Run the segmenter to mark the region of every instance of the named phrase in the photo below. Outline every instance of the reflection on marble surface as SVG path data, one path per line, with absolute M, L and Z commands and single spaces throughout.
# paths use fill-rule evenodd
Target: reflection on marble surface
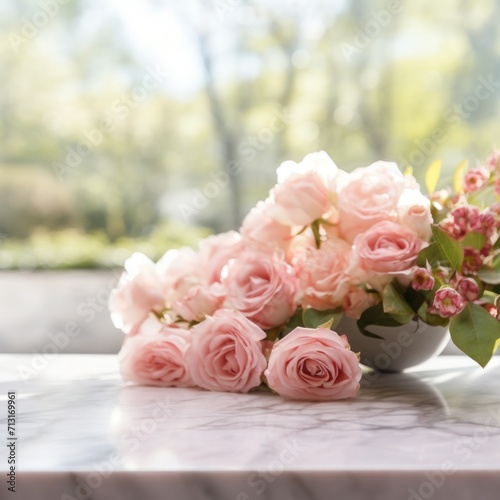
M 117 374 L 116 357 L 67 355 L 52 358 L 47 366 L 27 381 L 19 380 L 19 366 L 31 363 L 29 356 L 4 355 L 0 357 L 0 399 L 5 400 L 7 391 L 17 390 L 19 451 L 18 499 L 57 498 L 120 498 L 207 498 L 247 500 L 254 498 L 331 498 L 338 493 L 343 498 L 397 499 L 412 498 L 472 498 L 472 492 L 481 491 L 480 499 L 498 498 L 500 475 L 500 358 L 483 370 L 464 357 L 440 357 L 404 374 L 365 373 L 359 399 L 330 403 L 289 402 L 267 392 L 255 392 L 248 395 L 206 392 L 198 390 L 124 386 Z M 2 460 L 0 468 L 6 471 L 6 459 Z M 2 484 L 0 498 L 8 491 Z M 0 425 L 5 428 L 5 411 Z

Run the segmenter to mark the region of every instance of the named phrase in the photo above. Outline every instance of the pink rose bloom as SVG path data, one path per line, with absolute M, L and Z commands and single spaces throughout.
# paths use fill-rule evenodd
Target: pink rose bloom
M 262 342 L 267 335 L 261 329 L 238 312 L 224 309 L 220 309 L 214 315 L 192 328 L 192 345 L 187 358 L 194 382 L 200 387 L 214 391 L 239 392 L 247 392 L 261 383 L 261 376 L 266 367 L 266 359 L 264 355 Z
M 297 328 L 280 341 L 276 342 L 270 356 L 268 368 L 265 373 L 268 384 L 272 389 L 285 398 L 300 400 L 316 400 L 327 401 L 355 397 L 359 389 L 359 384 L 362 374 L 357 355 L 351 351 L 345 335 L 340 336 L 335 332 L 322 328 L 317 329 Z
M 125 333 L 135 333 L 135 331 L 151 312 L 161 312 L 165 307 L 165 299 L 161 281 L 155 264 L 143 254 L 135 253 L 125 262 L 125 271 L 122 275 L 117 286 L 111 293 L 109 300 L 109 307 L 113 324 Z
M 321 179 L 326 187 L 334 185 L 339 175 L 344 171 L 340 171 L 333 161 L 325 151 L 316 152 L 307 154 L 301 162 L 297 163 L 293 161 L 284 161 L 277 170 L 277 176 L 278 184 L 284 183 L 290 177 L 297 174 L 302 174 L 310 172 L 316 173 Z
M 405 189 L 398 201 L 397 209 L 399 222 L 403 225 L 414 231 L 422 240 L 429 241 L 432 234 L 431 226 L 432 222 L 432 217 L 430 209 L 430 200 L 426 197 L 417 189 Z
M 187 321 L 202 321 L 206 315 L 210 315 L 222 305 L 225 295 L 225 289 L 218 281 L 220 274 L 219 266 L 224 265 L 229 257 L 218 257 L 215 253 L 214 248 L 216 241 L 207 242 L 203 250 L 199 252 L 187 247 L 176 250 L 170 250 L 164 255 L 157 265 L 161 275 L 167 304 L 179 317 Z M 218 235 L 225 239 L 227 235 Z
M 251 250 L 247 250 L 234 259 L 228 267 L 228 273 L 223 283 L 227 291 L 225 307 L 234 309 L 241 312 L 245 316 L 263 329 L 270 329 L 285 324 L 294 313 L 299 303 L 297 278 L 293 269 L 277 254 L 265 254 Z
M 395 221 L 397 217 L 397 207 L 400 196 L 405 188 L 418 189 L 415 178 L 403 176 L 395 163 L 379 161 L 369 166 L 355 169 L 339 187 L 338 200 L 340 233 L 348 242 L 352 243 L 357 235 L 366 231 L 375 224 L 382 221 Z
M 392 273 L 396 273 L 408 270 L 414 266 L 419 251 L 424 247 L 426 243 L 418 237 L 416 233 L 405 227 L 393 222 L 385 221 L 376 224 L 366 232 L 357 236 L 354 244 L 358 257 L 359 265 L 364 269 L 368 271 L 381 274 Z
M 286 250 L 292 239 L 292 228 L 286 225 L 280 224 L 266 214 L 267 206 L 265 202 L 259 202 L 249 213 L 244 220 L 240 231 L 244 241 L 255 244 L 257 248 L 276 247 Z
M 126 339 L 118 356 L 122 376 L 124 380 L 144 385 L 163 386 L 168 387 L 172 386 L 185 387 L 193 385 L 186 360 L 187 353 L 191 342 L 191 335 L 189 331 L 181 328 L 167 327 L 152 319 L 145 322 L 141 328 L 139 334 Z
M 314 235 L 310 227 L 293 237 L 290 244 L 286 250 L 285 256 L 285 260 L 294 268 L 297 275 L 297 277 L 300 273 L 307 260 L 308 255 L 312 248 L 316 248 Z
M 346 295 L 343 302 L 343 310 L 345 315 L 350 318 L 358 320 L 364 311 L 380 302 L 380 297 L 378 293 L 370 292 L 365 291 L 362 287 L 352 287 Z
M 211 236 L 201 241 L 198 248 L 200 248 L 198 266 L 205 279 L 208 284 L 217 283 L 221 282 L 221 274 L 222 270 L 229 260 L 236 257 L 237 255 L 244 247 L 241 237 L 236 231 L 230 231 Z
M 302 307 L 311 307 L 318 310 L 332 309 L 342 305 L 344 299 L 350 288 L 350 276 L 346 273 L 351 260 L 351 245 L 340 239 L 330 239 L 321 245 L 320 250 L 310 246 L 299 275 L 300 286 L 304 294 Z
M 198 252 L 189 247 L 184 247 L 179 249 L 172 249 L 166 252 L 157 264 L 157 269 L 162 281 L 168 302 L 173 302 L 177 296 L 187 291 L 191 286 L 205 282 L 203 273 L 200 264 L 200 258 Z
M 225 293 L 224 287 L 218 283 L 209 286 L 199 285 L 191 286 L 186 293 L 173 302 L 172 309 L 183 319 L 190 322 L 195 321 L 202 321 L 204 317 L 212 314 L 221 307 L 224 301 Z
M 291 161 L 283 163 L 278 170 L 278 183 L 270 193 L 270 198 L 266 204 L 266 214 L 280 224 L 291 226 L 305 226 L 322 217 L 329 214 L 334 208 L 329 198 L 329 186 L 338 171 L 337 167 L 324 151 L 306 156 L 300 164 Z

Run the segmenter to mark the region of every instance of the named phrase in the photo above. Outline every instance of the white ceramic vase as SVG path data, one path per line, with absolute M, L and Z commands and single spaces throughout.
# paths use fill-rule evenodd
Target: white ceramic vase
M 383 338 L 383 340 L 371 338 L 362 334 L 357 325 L 356 320 L 343 317 L 336 329 L 339 334 L 346 334 L 353 351 L 360 352 L 360 359 L 361 363 L 378 371 L 399 372 L 422 363 L 428 359 L 440 354 L 446 346 L 450 338 L 448 327 L 434 326 L 429 325 L 420 320 L 418 321 L 413 320 L 406 324 L 397 327 L 375 326 L 370 326 L 369 330 Z

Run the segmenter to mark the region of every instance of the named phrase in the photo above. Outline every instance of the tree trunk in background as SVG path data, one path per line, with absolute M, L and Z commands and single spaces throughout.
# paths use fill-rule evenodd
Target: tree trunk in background
M 223 165 L 222 169 L 228 173 L 229 177 L 230 201 L 231 214 L 230 215 L 230 224 L 233 229 L 238 229 L 242 220 L 241 179 L 242 172 L 236 175 L 231 174 L 227 167 L 238 162 L 237 153 L 237 140 L 226 121 L 221 103 L 217 93 L 213 71 L 213 61 L 208 44 L 208 37 L 206 33 L 198 33 L 198 44 L 202 60 L 205 73 L 205 90 L 210 106 L 213 123 L 221 146 L 221 153 Z

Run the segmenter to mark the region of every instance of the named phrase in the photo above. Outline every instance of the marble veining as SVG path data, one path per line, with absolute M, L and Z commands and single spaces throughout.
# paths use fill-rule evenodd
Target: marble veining
M 5 484 L 0 484 L 0 498 L 33 499 L 133 498 L 300 499 L 344 498 L 349 499 L 437 499 L 500 498 L 500 359 L 494 359 L 484 371 L 462 356 L 442 356 L 404 374 L 365 373 L 359 399 L 328 403 L 290 402 L 262 390 L 248 394 L 211 393 L 199 390 L 127 386 L 118 378 L 116 356 L 59 355 L 25 381 L 20 379 L 19 366 L 31 366 L 32 359 L 26 355 L 0 355 L 0 399 L 5 403 L 8 391 L 17 391 L 18 470 L 16 495 L 9 494 Z M 4 403 L 0 426 L 6 429 L 6 412 Z M 6 457 L 1 459 L 0 470 L 6 471 Z

